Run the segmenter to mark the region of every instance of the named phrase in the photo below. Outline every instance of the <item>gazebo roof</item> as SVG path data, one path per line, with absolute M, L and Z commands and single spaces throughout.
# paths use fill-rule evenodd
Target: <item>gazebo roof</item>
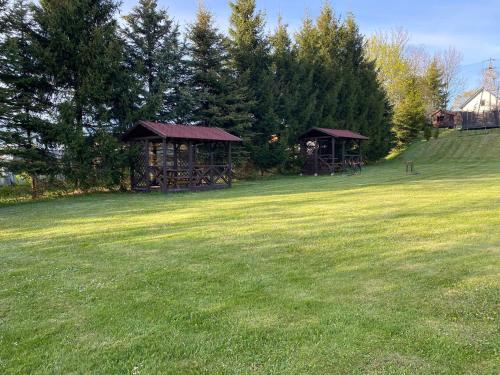
M 139 121 L 132 127 L 126 131 L 122 138 L 125 141 L 152 133 L 152 134 L 162 138 L 193 139 L 197 140 L 220 141 L 241 142 L 242 139 L 229 133 L 222 129 L 215 127 L 208 127 L 192 125 L 171 124 L 148 121 Z
M 310 136 L 313 136 L 318 133 L 336 138 L 351 139 L 368 140 L 369 138 L 358 133 L 353 132 L 349 130 L 338 129 L 324 128 L 319 128 L 315 127 L 310 129 L 299 138 L 306 138 Z

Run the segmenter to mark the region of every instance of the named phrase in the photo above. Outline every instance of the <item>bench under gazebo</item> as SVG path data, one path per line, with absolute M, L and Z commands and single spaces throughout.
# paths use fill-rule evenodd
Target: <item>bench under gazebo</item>
M 131 166 L 131 188 L 136 191 L 145 191 L 158 190 L 163 192 L 193 190 L 204 190 L 230 187 L 232 183 L 232 172 L 231 143 L 236 142 L 241 142 L 241 139 L 219 128 L 206 127 L 200 126 L 170 124 L 146 121 L 139 121 L 123 135 L 122 139 L 136 149 L 136 157 Z
M 324 128 L 312 128 L 299 137 L 301 155 L 304 161 L 302 169 L 303 174 L 310 175 L 333 174 L 350 170 L 360 170 L 363 164 L 362 155 L 361 142 L 370 138 L 357 133 L 347 130 Z

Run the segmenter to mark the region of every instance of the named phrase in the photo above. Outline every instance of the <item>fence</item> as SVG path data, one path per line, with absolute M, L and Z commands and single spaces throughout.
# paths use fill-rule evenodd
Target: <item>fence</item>
M 494 111 L 472 112 L 459 112 L 461 116 L 461 126 L 463 130 L 476 129 L 493 128 L 500 127 L 500 121 L 499 110 L 492 110 Z

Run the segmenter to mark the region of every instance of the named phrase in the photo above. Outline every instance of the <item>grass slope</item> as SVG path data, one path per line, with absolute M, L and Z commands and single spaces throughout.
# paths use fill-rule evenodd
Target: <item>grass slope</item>
M 129 373 L 140 374 L 163 373 L 290 373 L 376 373 L 479 374 L 498 373 L 498 331 L 500 219 L 500 133 L 464 136 L 448 132 L 439 139 L 415 145 L 397 159 L 365 169 L 360 176 L 294 177 L 239 183 L 232 190 L 192 194 L 110 194 L 76 197 L 0 208 L 0 373 Z M 419 175 L 405 176 L 402 160 L 414 159 Z

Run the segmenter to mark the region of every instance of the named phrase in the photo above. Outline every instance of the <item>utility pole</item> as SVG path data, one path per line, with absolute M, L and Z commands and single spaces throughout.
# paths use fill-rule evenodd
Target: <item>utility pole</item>
M 490 57 L 488 66 L 485 70 L 483 74 L 483 88 L 491 93 L 493 93 L 497 91 L 496 77 L 496 71 L 494 65 L 494 63 L 495 59 L 491 58 Z

